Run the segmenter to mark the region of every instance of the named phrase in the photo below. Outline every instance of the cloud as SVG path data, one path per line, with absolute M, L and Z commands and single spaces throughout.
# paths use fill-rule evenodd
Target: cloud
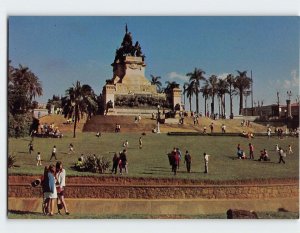
M 221 73 L 223 74 L 219 74 L 216 76 L 220 79 L 224 79 L 222 80 L 226 79 L 229 73 Z
M 181 74 L 180 74 L 176 72 L 171 72 L 167 74 L 168 79 L 173 80 L 188 81 L 189 79 L 190 78 L 185 75 Z
M 296 70 L 292 70 L 291 73 L 291 78 L 286 80 L 284 80 L 283 87 L 286 89 L 290 89 L 294 87 L 297 87 L 298 89 L 299 85 L 299 77 Z

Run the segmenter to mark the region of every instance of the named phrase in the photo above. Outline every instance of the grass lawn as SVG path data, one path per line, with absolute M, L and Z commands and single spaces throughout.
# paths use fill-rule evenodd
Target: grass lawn
M 17 161 L 15 167 L 8 170 L 8 174 L 31 174 L 42 175 L 44 166 L 36 167 L 36 154 L 40 150 L 43 164 L 48 166 L 52 148 L 55 144 L 57 148 L 57 156 L 63 163 L 68 175 L 87 175 L 112 176 L 108 170 L 105 174 L 97 174 L 75 171 L 71 168 L 81 154 L 92 154 L 101 155 L 110 159 L 112 158 L 113 152 L 123 150 L 122 144 L 125 140 L 129 140 L 128 157 L 128 161 L 129 173 L 125 176 L 136 177 L 146 177 L 169 178 L 173 177 L 166 153 L 171 151 L 173 147 L 179 147 L 184 157 L 185 150 L 189 150 L 192 157 L 192 173 L 187 173 L 182 159 L 180 165 L 180 169 L 176 177 L 177 178 L 216 180 L 227 180 L 265 178 L 299 178 L 299 142 L 297 138 L 285 138 L 281 140 L 276 137 L 269 139 L 266 137 L 258 137 L 251 140 L 240 137 L 230 137 L 222 136 L 218 137 L 204 136 L 169 136 L 165 134 L 149 134 L 143 137 L 143 148 L 139 150 L 138 140 L 141 135 L 136 133 L 111 133 L 103 134 L 101 138 L 97 138 L 94 133 L 77 133 L 76 139 L 72 138 L 72 133 L 67 133 L 64 138 L 60 139 L 50 138 L 34 138 L 34 152 L 30 155 L 28 152 L 28 145 L 31 139 L 30 137 L 16 139 L 11 137 L 8 141 L 8 152 L 16 157 Z M 249 141 L 253 144 L 255 149 L 255 160 L 238 160 L 236 157 L 236 150 L 237 144 L 241 144 L 247 155 L 249 154 L 248 145 Z M 286 150 L 289 144 L 292 145 L 294 153 L 286 157 L 286 164 L 278 164 L 279 159 L 274 147 L 277 143 Z M 256 161 L 259 156 L 259 151 L 265 148 L 268 150 L 271 162 L 262 162 Z M 211 155 L 209 162 L 209 174 L 203 174 L 204 170 L 203 153 L 205 152 Z M 75 154 L 68 154 L 68 144 L 73 143 L 75 151 Z

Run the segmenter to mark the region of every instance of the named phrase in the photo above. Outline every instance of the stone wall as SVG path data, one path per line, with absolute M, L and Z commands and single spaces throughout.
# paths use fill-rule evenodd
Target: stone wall
M 179 199 L 191 199 L 195 198 L 214 199 L 257 199 L 280 198 L 299 197 L 299 187 L 298 182 L 294 184 L 283 184 L 249 185 L 114 185 L 112 184 L 108 185 L 86 184 L 69 184 L 66 189 L 65 194 L 67 198 L 123 198 L 146 199 L 166 199 L 170 198 Z M 42 197 L 42 192 L 41 187 L 32 187 L 28 184 L 10 184 L 8 187 L 8 197 Z

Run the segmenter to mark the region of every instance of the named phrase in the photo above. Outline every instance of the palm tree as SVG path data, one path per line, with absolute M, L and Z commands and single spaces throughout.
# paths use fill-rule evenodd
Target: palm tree
M 235 77 L 234 88 L 238 91 L 240 98 L 239 111 L 239 115 L 243 114 L 242 113 L 243 105 L 243 99 L 244 91 L 250 88 L 251 83 L 251 79 L 248 77 L 247 76 L 247 71 L 244 71 L 242 72 L 238 70 L 237 71 L 239 75 Z
M 162 78 L 160 76 L 156 76 L 150 75 L 151 77 L 151 84 L 156 86 L 157 91 L 159 92 L 161 89 L 162 83 L 158 80 Z
M 194 81 L 190 83 L 189 83 L 186 89 L 185 90 L 187 97 L 189 100 L 190 112 L 192 112 L 192 105 L 191 101 L 193 96 L 195 93 L 195 86 L 194 88 L 195 83 Z
M 207 101 L 209 97 L 210 93 L 209 85 L 206 83 L 202 88 L 201 90 L 203 98 L 204 98 L 205 103 L 205 107 L 204 116 L 206 116 L 207 110 Z
M 207 81 L 206 81 L 209 86 L 210 94 L 211 98 L 212 96 L 211 110 L 211 114 L 214 114 L 214 98 L 216 93 L 217 95 L 217 84 L 218 80 L 216 75 L 211 75 Z
M 189 83 L 185 82 L 183 85 L 183 91 L 184 103 L 184 107 L 185 105 L 185 98 L 187 91 L 187 89 L 189 85 Z
M 221 111 L 221 115 L 224 116 L 225 116 L 225 95 L 228 91 L 228 87 L 229 85 L 225 79 L 219 79 L 217 83 L 217 88 L 218 96 L 220 97 Z
M 230 104 L 230 117 L 233 117 L 233 99 L 232 97 L 234 93 L 233 84 L 234 86 L 235 79 L 233 75 L 232 74 L 228 74 L 226 78 L 226 80 L 229 86 L 229 90 Z
M 199 69 L 195 68 L 193 72 L 185 74 L 189 77 L 190 77 L 189 81 L 192 82 L 194 81 L 194 85 L 193 85 L 195 89 L 194 91 L 196 95 L 196 112 L 199 113 L 199 100 L 200 86 L 200 82 L 201 80 L 205 80 L 204 76 L 202 76 L 206 73 L 201 69 Z
M 64 116 L 66 118 L 74 118 L 74 123 L 73 136 L 75 139 L 76 135 L 76 130 L 77 122 L 79 122 L 83 115 L 81 114 L 86 113 L 88 112 L 89 105 L 92 109 L 97 109 L 97 105 L 96 101 L 94 101 L 92 94 L 93 92 L 91 88 L 87 85 L 85 85 L 81 86 L 80 82 L 78 80 L 75 85 L 66 90 L 66 96 L 62 99 Z

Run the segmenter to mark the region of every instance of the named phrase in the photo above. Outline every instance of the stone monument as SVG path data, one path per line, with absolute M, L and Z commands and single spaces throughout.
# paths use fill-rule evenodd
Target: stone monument
M 173 102 L 168 101 L 165 93 L 159 93 L 155 85 L 152 85 L 150 81 L 145 76 L 145 56 L 138 41 L 133 44 L 132 36 L 126 25 L 124 37 L 120 47 L 116 51 L 114 62 L 110 65 L 113 67 L 113 75 L 112 79 L 107 80 L 102 92 L 105 109 L 105 114 L 114 115 L 143 114 L 152 114 L 159 104 L 163 109 L 168 110 L 173 109 L 176 104 L 181 104 L 181 90 L 178 88 L 174 89 L 172 95 Z

